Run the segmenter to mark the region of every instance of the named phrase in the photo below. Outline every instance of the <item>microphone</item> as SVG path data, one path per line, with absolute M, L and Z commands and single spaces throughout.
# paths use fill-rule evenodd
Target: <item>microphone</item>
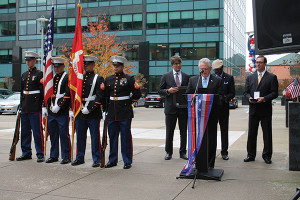
M 202 68 L 200 71 L 200 76 L 204 71 Z

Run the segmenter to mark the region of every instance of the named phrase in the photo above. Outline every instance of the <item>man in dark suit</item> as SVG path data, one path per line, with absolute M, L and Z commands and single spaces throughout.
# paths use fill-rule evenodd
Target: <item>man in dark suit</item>
M 260 121 L 263 133 L 264 147 L 262 157 L 267 164 L 271 164 L 272 152 L 272 100 L 278 97 L 278 83 L 277 76 L 271 73 L 266 70 L 267 59 L 263 56 L 258 56 L 256 60 L 256 64 L 257 72 L 254 73 L 248 76 L 246 80 L 245 87 L 244 95 L 249 101 L 249 123 L 248 132 L 247 151 L 248 153 L 247 158 L 244 159 L 244 162 L 254 161 L 256 156 L 257 136 L 259 123 Z
M 200 92 L 198 93 L 216 94 L 215 98 L 214 98 L 212 107 L 207 126 L 208 142 L 208 167 L 214 168 L 215 162 L 216 151 L 217 143 L 217 115 L 219 102 L 223 95 L 222 83 L 222 79 L 210 74 L 212 69 L 210 60 L 207 58 L 202 58 L 199 62 L 199 70 L 201 75 L 198 75 L 190 78 L 188 86 L 186 93 L 191 94 Z
M 216 76 L 222 79 L 223 92 L 224 94 L 221 104 L 218 109 L 219 110 L 218 115 L 218 119 L 217 119 L 220 125 L 221 133 L 221 145 L 222 145 L 221 149 L 221 153 L 223 160 L 227 160 L 229 159 L 228 152 L 228 134 L 229 114 L 229 101 L 233 98 L 235 97 L 235 89 L 234 80 L 233 76 L 232 76 L 228 74 L 223 71 L 223 61 L 218 59 L 212 63 L 212 67 L 214 71 Z
M 171 59 L 171 63 L 173 70 L 163 75 L 160 82 L 159 91 L 158 91 L 160 95 L 166 96 L 165 101 L 165 110 L 166 136 L 165 150 L 166 152 L 165 160 L 169 160 L 172 158 L 173 150 L 173 137 L 177 119 L 178 121 L 180 132 L 180 148 L 179 150 L 180 158 L 184 159 L 188 159 L 186 155 L 187 131 L 187 120 L 188 116 L 187 112 L 187 108 L 178 108 L 174 101 L 174 97 L 178 100 L 179 96 L 175 96 L 175 95 L 179 94 L 179 86 L 187 86 L 189 79 L 189 75 L 181 71 L 182 63 L 182 59 L 178 56 L 173 56 Z

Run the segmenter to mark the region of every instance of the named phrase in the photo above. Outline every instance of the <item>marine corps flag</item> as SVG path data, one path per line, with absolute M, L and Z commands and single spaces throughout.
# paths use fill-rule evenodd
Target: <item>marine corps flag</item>
M 83 53 L 82 38 L 81 17 L 81 12 L 82 8 L 80 4 L 78 4 L 78 14 L 77 21 L 74 38 L 71 54 L 70 61 L 70 69 L 69 82 L 69 86 L 71 94 L 71 99 L 72 107 L 74 114 L 75 118 L 77 116 L 80 111 L 81 107 L 82 97 L 83 73 Z

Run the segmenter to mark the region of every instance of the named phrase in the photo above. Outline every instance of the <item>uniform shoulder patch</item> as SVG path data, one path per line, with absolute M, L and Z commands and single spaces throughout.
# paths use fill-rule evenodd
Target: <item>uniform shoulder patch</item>
M 41 78 L 40 81 L 41 84 L 45 83 L 44 82 L 43 78 Z
M 139 89 L 140 87 L 139 83 L 136 81 L 135 81 L 134 85 L 135 89 Z
M 105 90 L 105 86 L 103 81 L 100 85 L 100 89 L 103 90 Z

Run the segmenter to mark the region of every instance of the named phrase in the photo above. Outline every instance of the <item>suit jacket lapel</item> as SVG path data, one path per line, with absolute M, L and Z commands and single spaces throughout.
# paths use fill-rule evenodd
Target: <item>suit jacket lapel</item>
M 171 81 L 171 86 L 173 87 L 177 87 L 176 83 L 174 79 L 173 71 L 172 70 L 169 74 L 169 77 Z

